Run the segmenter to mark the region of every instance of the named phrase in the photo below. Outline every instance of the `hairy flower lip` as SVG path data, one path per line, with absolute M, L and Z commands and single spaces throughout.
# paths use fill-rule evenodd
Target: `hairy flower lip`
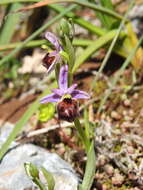
M 59 119 L 64 120 L 69 122 L 73 122 L 75 118 L 79 116 L 79 110 L 78 103 L 75 99 L 69 98 L 65 98 L 60 102 L 58 103 L 57 108 L 58 115 Z
M 52 89 L 53 94 L 48 95 L 42 98 L 40 101 L 43 105 L 43 103 L 52 102 L 59 102 L 64 96 L 65 95 L 67 94 L 71 96 L 71 98 L 76 99 L 86 99 L 90 98 L 89 94 L 83 91 L 79 90 L 75 90 L 75 89 L 77 86 L 77 84 L 75 84 L 71 85 L 68 89 L 68 65 L 63 65 L 60 69 L 59 78 L 58 82 L 59 88 L 57 89 Z

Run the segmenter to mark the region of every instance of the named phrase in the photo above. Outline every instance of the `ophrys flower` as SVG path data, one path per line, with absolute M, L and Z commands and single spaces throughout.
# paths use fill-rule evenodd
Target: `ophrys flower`
M 61 119 L 72 122 L 79 114 L 78 105 L 77 99 L 87 99 L 90 97 L 89 94 L 83 91 L 75 89 L 77 86 L 77 84 L 74 84 L 69 87 L 68 86 L 68 65 L 63 65 L 60 69 L 58 84 L 59 88 L 57 89 L 52 89 L 52 91 L 53 93 L 42 98 L 40 101 L 43 104 L 49 102 L 58 102 L 57 108 L 59 119 Z
M 44 65 L 47 69 L 47 71 L 48 73 L 54 69 L 55 64 L 56 64 L 61 61 L 60 51 L 62 51 L 62 48 L 59 42 L 59 40 L 53 33 L 49 32 L 48 31 L 45 35 L 45 38 L 54 46 L 55 50 L 51 52 L 48 52 L 45 56 L 42 61 L 43 61 L 43 67 Z

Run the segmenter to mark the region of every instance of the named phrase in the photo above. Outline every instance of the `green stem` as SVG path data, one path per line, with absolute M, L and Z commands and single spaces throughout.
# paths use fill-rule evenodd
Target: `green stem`
M 74 123 L 75 127 L 77 130 L 78 134 L 82 141 L 85 147 L 87 153 L 89 151 L 90 145 L 90 140 L 87 138 L 83 129 L 78 118 L 75 118 Z

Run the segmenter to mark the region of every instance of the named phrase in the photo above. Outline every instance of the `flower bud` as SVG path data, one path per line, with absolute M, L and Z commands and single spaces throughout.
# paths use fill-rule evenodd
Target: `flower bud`
M 49 68 L 53 62 L 55 58 L 54 56 L 52 57 L 49 56 L 49 53 L 47 53 L 42 60 L 44 68 L 45 66 L 47 70 L 48 68 L 49 70 Z
M 75 118 L 79 116 L 79 112 L 78 103 L 75 99 L 69 98 L 65 98 L 60 102 L 58 103 L 57 107 L 58 115 L 59 119 L 64 120 L 69 122 L 73 122 Z
M 39 172 L 36 166 L 31 163 L 24 163 L 24 165 L 27 175 L 32 178 L 37 178 L 35 177 L 39 178 Z
M 73 40 L 74 34 L 74 29 L 73 25 L 72 20 L 68 20 L 68 22 L 66 19 L 62 19 L 60 23 L 60 27 L 58 28 L 57 29 L 59 34 L 62 39 L 65 34 L 70 40 Z

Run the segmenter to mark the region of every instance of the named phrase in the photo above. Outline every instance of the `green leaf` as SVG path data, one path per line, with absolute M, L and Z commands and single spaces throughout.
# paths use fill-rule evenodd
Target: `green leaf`
M 10 13 L 16 11 L 18 9 L 23 7 L 22 4 L 18 3 L 13 3 L 15 4 L 11 4 L 10 7 L 9 12 L 8 12 L 5 20 L 4 21 L 3 25 L 1 26 L 0 35 L 0 44 L 3 45 L 1 44 L 5 44 L 9 43 L 15 31 L 16 27 L 18 24 L 20 20 L 21 13 Z
M 67 55 L 68 53 L 69 59 L 69 71 L 71 71 L 74 65 L 75 60 L 75 56 L 74 49 L 71 42 L 67 36 L 65 34 L 65 40 L 66 48 L 65 46 L 66 50 Z
M 116 34 L 118 30 L 112 30 L 105 35 L 99 38 L 95 41 L 90 44 L 83 52 L 79 57 L 77 57 L 74 67 L 72 71 L 74 73 L 81 64 L 84 63 L 85 59 L 86 60 L 95 52 L 100 48 L 104 46 L 104 45 L 108 43 L 113 39 Z M 122 37 L 125 35 L 122 33 L 121 32 L 120 37 Z
M 89 121 L 87 108 L 85 108 L 84 111 L 84 117 L 85 129 L 85 133 L 88 139 L 89 137 L 90 139 L 90 128 Z
M 67 52 L 63 51 L 60 51 L 60 56 L 61 54 L 62 58 L 68 62 L 69 62 L 70 58 L 69 60 L 69 54 L 68 56 Z
M 55 112 L 55 108 L 54 104 L 50 103 L 46 103 L 48 104 L 41 104 L 39 108 L 39 121 L 43 122 L 47 122 L 49 120 L 53 117 Z
M 48 45 L 48 48 L 51 44 L 46 41 L 48 40 L 34 40 L 32 41 L 31 41 L 24 46 L 27 47 L 35 47 L 44 45 L 45 47 L 45 44 Z M 13 43 L 10 43 L 5 45 L 1 45 L 0 43 L 0 51 L 4 51 L 8 50 L 13 49 L 23 43 L 21 42 L 17 42 Z M 93 41 L 86 39 L 88 40 L 84 39 L 76 39 L 76 37 L 73 41 L 73 45 L 76 46 L 87 46 Z M 61 55 L 65 53 L 67 53 L 62 51 L 60 53 Z M 70 58 L 64 57 L 68 60 Z M 62 55 L 65 56 L 67 55 Z
M 76 129 L 81 140 L 85 147 L 87 153 L 89 151 L 90 145 L 90 139 L 87 137 L 83 127 L 82 127 L 78 118 L 75 118 L 74 123 Z
M 39 173 L 38 169 L 34 164 L 30 163 L 24 163 L 24 167 L 27 174 L 31 179 L 32 177 L 32 179 L 37 177 L 38 179 L 39 177 Z
M 103 13 L 107 14 L 120 20 L 122 20 L 122 16 L 117 13 L 116 12 L 109 9 L 105 8 L 101 6 L 96 5 L 95 3 L 91 3 L 86 0 L 65 0 L 65 2 L 69 3 L 73 2 L 72 3 L 78 4 L 82 6 L 88 7 L 94 10 L 99 11 Z M 5 4 L 12 2 L 38 2 L 41 0 L 1 0 L 0 3 L 0 5 Z M 63 3 L 63 0 L 52 0 L 52 3 Z
M 97 34 L 99 36 L 103 35 L 107 32 L 105 30 L 101 28 L 96 26 L 97 25 L 94 25 L 87 21 L 82 18 L 81 18 L 73 13 L 74 12 L 70 12 L 65 15 L 65 16 L 69 18 L 72 18 L 73 22 L 80 25 L 81 26 L 86 29 L 93 33 Z M 62 12 L 65 8 L 63 6 L 55 4 L 55 5 L 52 4 L 47 6 L 49 7 L 56 11 L 57 12 Z M 78 7 L 77 5 L 76 7 Z
M 97 81 L 100 74 L 103 70 L 109 58 L 110 57 L 114 47 L 117 43 L 117 41 L 121 32 L 121 30 L 122 30 L 125 23 L 126 17 L 127 19 L 128 14 L 132 7 L 134 3 L 134 1 L 132 0 L 128 9 L 128 10 L 124 16 L 122 22 L 121 20 L 120 26 L 119 26 L 115 35 L 110 46 L 109 47 L 107 52 L 106 55 L 103 60 L 96 76 L 94 79 L 93 83 L 93 87 L 94 87 Z
M 89 150 L 87 156 L 87 161 L 85 171 L 85 173 L 81 187 L 82 190 L 90 190 L 91 187 L 94 179 L 96 166 L 96 160 L 94 148 L 94 143 L 92 142 Z
M 139 47 L 143 41 L 143 34 L 140 39 L 136 45 L 132 50 L 129 55 L 124 62 L 118 73 L 114 76 L 114 78 L 112 82 L 112 86 L 111 84 L 110 87 L 107 92 L 106 95 L 105 93 L 103 98 L 104 99 L 102 99 L 99 107 L 97 113 L 99 114 L 103 108 L 103 106 L 106 101 L 110 95 L 112 91 L 112 90 L 115 86 L 119 78 L 123 73 L 126 68 L 130 63 L 136 52 Z
M 44 184 L 39 180 L 41 179 L 36 178 L 32 181 L 39 187 L 40 190 L 47 190 L 47 189 Z
M 52 174 L 49 172 L 43 167 L 41 167 L 42 172 L 48 184 L 48 190 L 54 190 L 55 185 L 55 181 Z
M 39 176 L 39 171 L 37 167 L 35 167 L 37 166 L 31 163 L 24 163 L 24 166 L 26 173 L 31 180 L 38 186 L 40 190 L 47 190 L 44 184 L 40 181 Z
M 111 29 L 112 28 L 113 30 L 114 23 L 118 22 L 116 21 L 118 20 L 108 15 L 97 11 L 97 15 L 105 28 L 107 29 Z M 111 0 L 100 0 L 100 2 L 101 6 L 102 6 L 109 9 L 110 10 L 114 11 L 114 10 Z

